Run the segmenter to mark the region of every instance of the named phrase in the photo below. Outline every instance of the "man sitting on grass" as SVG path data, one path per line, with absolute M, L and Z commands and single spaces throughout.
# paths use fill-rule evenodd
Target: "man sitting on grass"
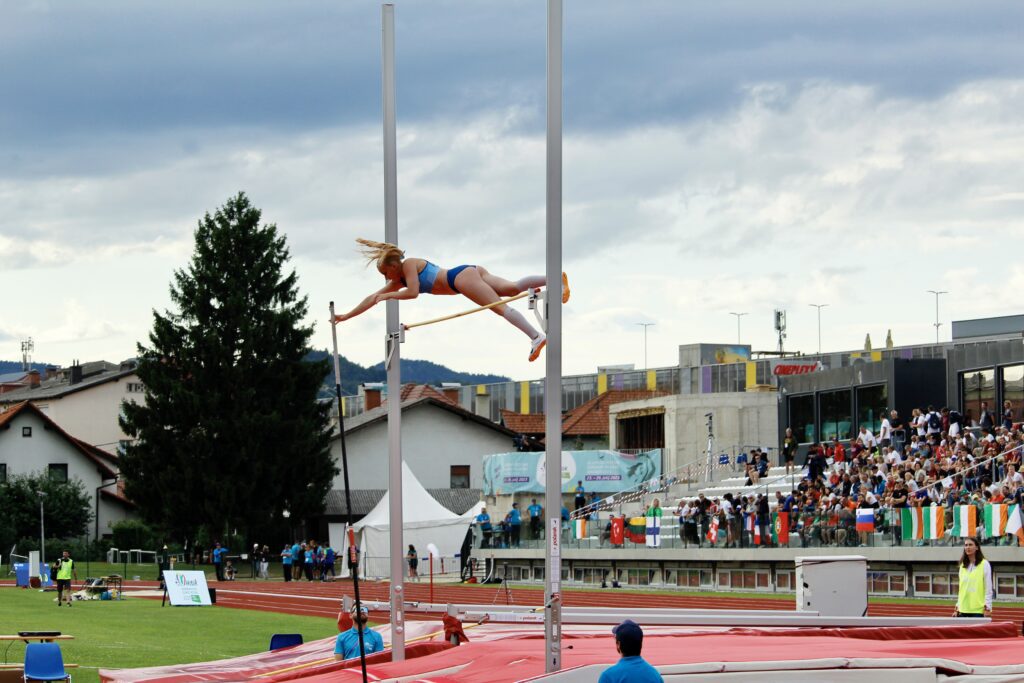
M 383 651 L 384 647 L 382 636 L 377 632 L 366 627 L 368 616 L 368 608 L 360 606 L 359 612 L 354 606 L 352 612 L 353 627 L 337 636 L 334 654 L 335 660 L 346 660 L 360 657 L 359 636 L 361 630 L 365 655 Z

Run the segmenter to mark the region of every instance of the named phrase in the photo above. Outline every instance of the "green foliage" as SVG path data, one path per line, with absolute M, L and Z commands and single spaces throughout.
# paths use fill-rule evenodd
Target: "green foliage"
M 40 531 L 40 499 L 36 492 L 41 491 L 46 494 L 44 498 L 44 522 L 46 539 L 54 539 L 78 536 L 87 532 L 89 523 L 92 519 L 91 500 L 81 480 L 75 479 L 65 482 L 54 481 L 44 473 L 11 475 L 6 481 L 0 483 L 0 548 L 8 549 L 20 539 L 36 539 L 37 550 Z
M 241 193 L 211 215 L 206 213 L 195 231 L 195 249 L 188 268 L 176 271 L 170 293 L 176 311 L 155 312 L 149 347 L 140 344 L 138 374 L 147 389 L 145 405 L 124 403 L 121 426 L 134 439 L 120 461 L 127 495 L 136 502 L 143 517 L 179 539 L 191 538 L 205 524 L 216 537 L 236 528 L 244 532 L 279 520 L 285 508 L 297 519 L 319 512 L 336 471 L 329 454 L 328 407 L 315 401 L 322 379 L 328 371 L 326 362 L 304 362 L 313 328 L 300 325 L 307 311 L 307 300 L 298 294 L 296 273 L 283 272 L 290 254 L 275 225 L 260 225 L 261 212 Z
M 117 522 L 112 525 L 112 548 L 125 549 L 159 550 L 162 546 L 157 533 L 143 521 L 132 519 Z

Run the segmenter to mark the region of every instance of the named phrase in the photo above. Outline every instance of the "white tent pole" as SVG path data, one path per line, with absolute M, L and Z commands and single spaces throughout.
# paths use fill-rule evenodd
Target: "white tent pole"
M 400 353 L 399 302 L 393 299 L 386 302 L 386 327 L 387 331 L 386 360 L 388 399 L 389 484 L 391 620 L 392 661 L 402 661 L 405 657 L 404 612 L 404 575 L 402 487 Z M 394 5 L 385 3 L 382 7 L 382 87 L 385 208 L 385 242 L 398 244 L 397 209 L 397 155 L 396 146 Z

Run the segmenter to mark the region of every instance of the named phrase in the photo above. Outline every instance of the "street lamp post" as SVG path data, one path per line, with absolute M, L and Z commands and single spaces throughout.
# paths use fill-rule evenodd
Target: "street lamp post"
M 39 496 L 40 508 L 40 565 L 45 564 L 45 540 L 44 517 L 44 500 L 46 493 L 42 491 L 37 491 L 37 495 Z
M 818 341 L 818 355 L 822 354 L 821 353 L 821 308 L 828 306 L 830 304 L 808 304 L 817 309 L 817 319 Z
M 747 312 L 730 312 L 730 315 L 736 316 L 737 328 L 737 344 L 741 344 L 741 317 L 747 315 Z
M 943 290 L 938 291 L 934 290 L 926 290 L 935 296 L 935 321 L 934 326 L 936 330 L 936 343 L 939 343 L 939 328 L 941 324 L 939 321 L 939 296 L 943 294 L 947 294 L 950 292 Z
M 647 328 L 656 324 L 654 323 L 635 323 L 638 325 L 643 326 L 644 330 L 644 366 L 645 372 L 648 368 L 647 349 Z

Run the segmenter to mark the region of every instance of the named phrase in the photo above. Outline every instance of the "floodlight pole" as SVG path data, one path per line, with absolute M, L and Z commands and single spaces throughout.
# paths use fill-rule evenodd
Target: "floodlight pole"
M 547 336 L 545 390 L 545 508 L 547 515 L 547 530 L 545 588 L 545 672 L 553 672 L 561 669 L 561 520 L 562 498 L 561 462 L 562 426 L 561 402 L 562 304 L 559 285 L 562 272 L 562 82 L 563 57 L 562 44 L 563 21 L 562 0 L 548 0 L 547 34 L 547 114 L 546 157 L 546 280 L 553 295 L 546 297 L 546 332 Z
M 388 404 L 389 502 L 390 549 L 390 586 L 392 661 L 405 660 L 404 608 L 404 575 L 402 481 L 400 355 L 401 335 L 398 300 L 391 299 L 386 302 L 386 336 L 385 364 L 387 372 Z M 385 242 L 398 245 L 397 206 L 397 165 L 394 4 L 383 4 L 382 9 L 382 87 L 385 211 Z
M 932 290 L 926 290 L 935 296 L 935 321 L 934 325 L 936 332 L 936 344 L 939 344 L 939 329 L 941 324 L 939 320 L 939 296 L 950 292 L 944 290 L 940 291 Z
M 817 321 L 818 343 L 818 355 L 822 354 L 821 353 L 821 309 L 828 306 L 830 304 L 812 304 L 814 303 L 808 305 L 817 308 Z
M 39 496 L 40 508 L 40 566 L 45 563 L 45 540 L 44 517 L 44 500 L 46 493 L 42 491 L 36 491 L 37 495 Z
M 730 315 L 736 316 L 737 328 L 737 344 L 741 344 L 741 318 L 749 313 L 746 312 L 730 312 Z

